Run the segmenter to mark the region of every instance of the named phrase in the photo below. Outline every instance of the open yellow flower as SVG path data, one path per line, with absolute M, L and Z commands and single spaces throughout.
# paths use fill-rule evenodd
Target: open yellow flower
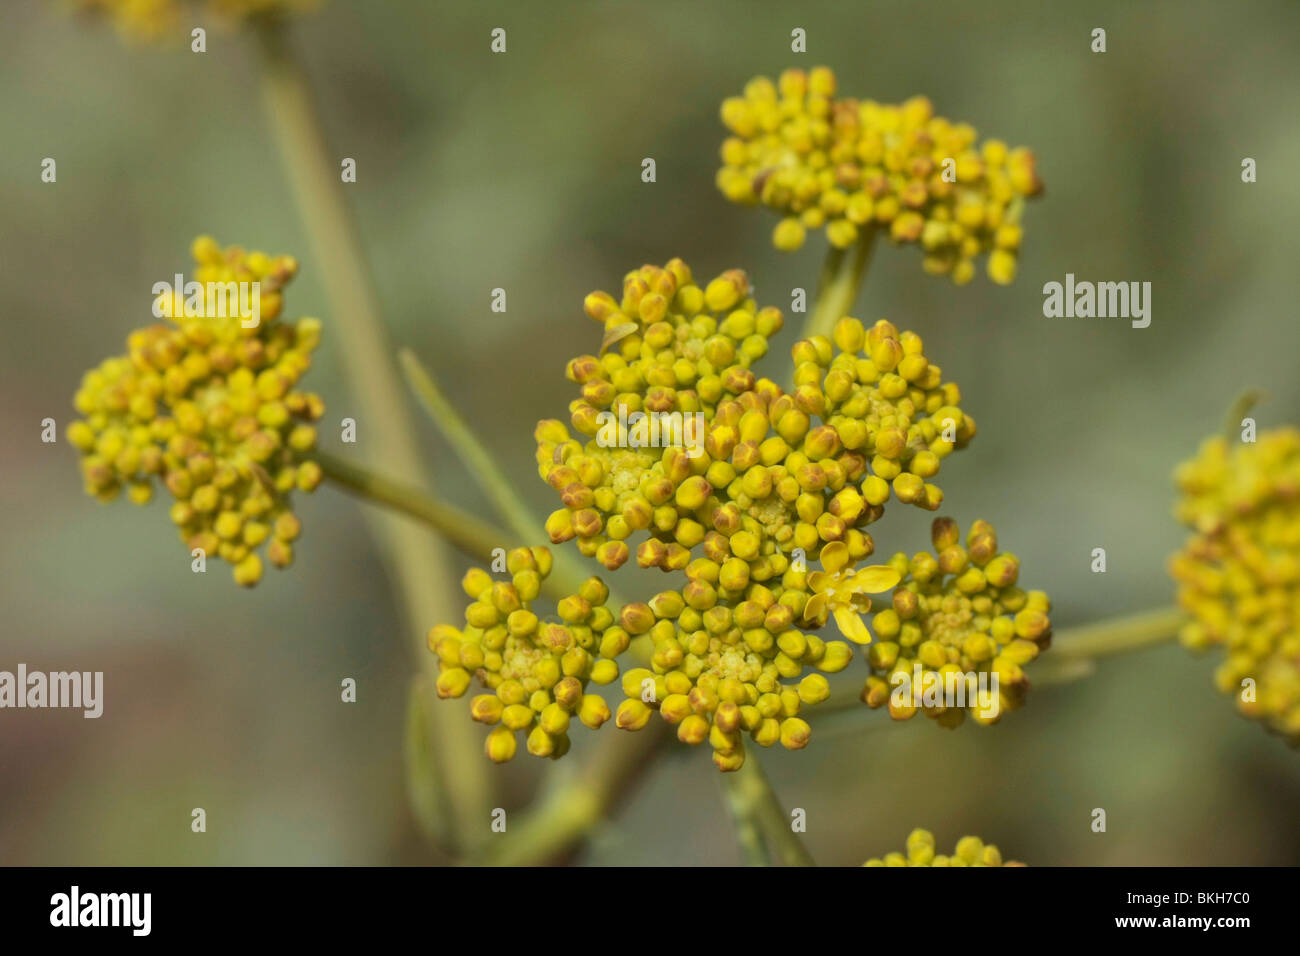
M 821 557 L 823 569 L 809 575 L 808 588 L 813 594 L 804 609 L 804 619 L 824 624 L 829 613 L 833 615 L 843 636 L 859 644 L 869 644 L 872 636 L 861 616 L 871 610 L 872 602 L 868 595 L 891 590 L 900 582 L 900 575 L 896 569 L 885 565 L 878 565 L 857 569 L 851 567 L 848 547 L 842 542 L 829 543 L 823 550 Z

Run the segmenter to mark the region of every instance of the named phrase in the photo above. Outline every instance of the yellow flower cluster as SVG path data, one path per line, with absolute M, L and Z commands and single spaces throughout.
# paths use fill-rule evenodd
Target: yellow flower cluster
M 1171 573 L 1178 585 L 1178 601 L 1194 618 L 1181 632 L 1182 643 L 1197 650 L 1220 646 L 1226 654 L 1214 677 L 1219 691 L 1235 696 L 1239 711 L 1287 738 L 1289 744 L 1300 744 L 1300 430 L 1290 427 L 1259 433 L 1257 441 L 1231 444 L 1220 436 L 1203 443 L 1197 458 L 1180 465 L 1175 478 L 1182 494 L 1175 515 L 1194 532 L 1170 563 Z
M 319 397 L 298 387 L 322 332 L 319 320 L 275 321 L 282 307 L 280 289 L 296 275 L 297 261 L 233 247 L 223 250 L 210 237 L 201 237 L 193 244 L 197 283 L 260 283 L 260 322 L 247 329 L 239 315 L 200 315 L 192 303 L 164 295 L 156 303 L 168 321 L 131 332 L 125 356 L 109 358 L 84 376 L 73 403 L 82 418 L 69 425 L 68 438 L 83 454 L 81 462 L 87 493 L 103 501 L 113 500 L 125 488 L 130 499 L 142 505 L 152 498 L 156 478 L 173 496 L 170 514 L 187 546 L 232 563 L 236 582 L 250 587 L 263 576 L 260 548 L 277 568 L 290 565 L 301 524 L 290 506 L 292 490 L 313 491 L 322 478 L 321 468 L 310 458 L 323 405 Z
M 870 859 L 862 865 L 870 867 L 903 867 L 908 866 L 931 867 L 1023 867 L 1023 863 L 1003 860 L 1000 852 L 995 845 L 984 843 L 979 837 L 967 836 L 959 840 L 952 855 L 948 856 L 935 853 L 936 842 L 932 832 L 919 828 L 912 831 L 907 838 L 905 852 L 892 852 L 881 858 Z
M 584 692 L 590 682 L 608 685 L 620 673 L 615 658 L 628 648 L 630 638 L 605 605 L 610 591 L 598 577 L 588 578 L 575 593 L 557 602 L 554 620 L 541 618 L 531 609 L 553 564 L 548 548 L 515 548 L 505 556 L 509 580 L 496 580 L 488 571 L 476 568 L 467 573 L 461 585 L 473 601 L 466 607 L 464 628 L 436 625 L 427 634 L 428 647 L 439 659 L 438 695 L 443 698 L 464 696 L 475 678 L 488 691 L 473 698 L 469 708 L 473 719 L 493 727 L 484 744 L 488 757 L 498 764 L 512 759 L 517 749 L 516 733 L 525 733 L 527 750 L 535 756 L 559 758 L 570 746 L 568 731 L 573 717 L 591 729 L 598 729 L 610 716 L 609 707 L 599 695 Z
M 182 23 L 182 14 L 192 7 L 195 13 L 208 12 L 230 21 L 238 21 L 257 16 L 288 14 L 315 8 L 320 0 L 209 0 L 204 4 L 185 4 L 178 0 L 74 0 L 74 6 L 79 12 L 104 16 L 111 20 L 122 37 L 131 42 L 156 42 L 169 38 L 187 38 L 191 29 L 204 23 Z
M 961 393 L 925 355 L 921 338 L 882 319 L 869 328 L 850 316 L 837 322 L 830 337 L 816 336 L 795 344 L 792 392 L 750 370 L 783 322 L 777 309 L 758 307 L 745 273 L 735 269 L 697 285 L 687 264 L 677 260 L 628 272 L 620 297 L 596 291 L 585 299 L 585 312 L 605 328 L 600 354 L 575 357 L 565 371 L 581 391 L 570 405 L 570 423 L 544 419 L 536 428 L 538 470 L 564 504 L 545 521 L 552 544 L 575 541 L 581 553 L 614 571 L 635 555 L 639 566 L 683 573 L 687 583 L 591 625 L 613 675 L 613 657 L 641 637 L 650 650 L 648 665 L 624 672 L 616 726 L 639 731 L 658 713 L 688 745 L 710 742 L 719 769 L 736 770 L 744 763 L 744 734 L 760 746 L 806 747 L 812 734 L 806 710 L 829 696 L 827 677 L 852 663 L 853 646 L 816 635 L 832 618 L 843 636 L 864 646 L 873 640 L 863 616 L 872 610 L 871 594 L 894 590 L 894 608 L 875 616 L 883 640 L 868 653 L 876 681 L 916 658 L 933 670 L 997 671 L 1006 683 L 996 701 L 1004 707 L 1017 703 L 1026 683 L 1019 669 L 1048 639 L 1047 599 L 1015 589 L 1018 566 L 1013 556 L 997 554 L 992 528 L 979 522 L 964 550 L 946 521 L 935 524 L 939 560 L 897 558 L 888 565 L 859 566 L 875 549 L 866 527 L 881 517 L 890 498 L 935 511 L 944 497 L 933 481 L 944 458 L 975 436 L 975 422 L 960 409 Z M 460 695 L 469 683 L 458 632 L 435 630 L 434 642 L 455 637 L 440 655 L 453 676 L 446 692 Z M 514 752 L 500 733 L 495 758 Z M 501 715 L 500 701 L 482 706 L 493 721 Z M 484 581 L 469 589 L 482 604 Z M 955 725 L 965 708 L 941 718 Z
M 773 589 L 746 579 L 744 562 L 721 566 L 703 557 L 686 567 L 687 585 L 680 591 L 663 591 L 647 604 L 627 605 L 619 619 L 625 633 L 636 636 L 648 634 L 654 648 L 650 667 L 626 671 L 622 684 L 627 699 L 617 708 L 616 725 L 627 730 L 643 729 L 656 709 L 665 722 L 676 726 L 679 739 L 690 746 L 710 742 L 715 763 L 723 771 L 737 770 L 744 762 L 743 734 L 747 732 L 758 745 L 768 747 L 779 742 L 788 749 L 802 749 L 810 741 L 811 729 L 800 710 L 827 699 L 831 688 L 823 674 L 841 671 L 854 659 L 851 647 L 842 641 L 827 642 L 796 627 L 809 596 L 802 590 L 804 574 L 791 571 Z
M 963 547 L 956 522 L 940 517 L 932 525 L 933 554 L 922 552 L 910 558 L 899 552 L 888 562 L 904 580 L 893 594 L 892 606 L 874 615 L 872 626 L 880 640 L 870 646 L 867 657 L 874 674 L 867 678 L 861 697 L 872 709 L 887 705 L 893 720 L 910 719 L 919 709 L 949 728 L 961 724 L 968 712 L 979 723 L 990 724 L 1021 704 L 1029 685 L 1022 668 L 1051 642 L 1050 603 L 1046 593 L 1018 589 L 1019 560 L 1012 554 L 998 552 L 996 533 L 988 522 L 974 521 Z M 992 677 L 997 675 L 996 698 Z
M 959 408 L 960 392 L 924 354 L 921 338 L 882 320 L 868 330 L 855 318 L 843 318 L 829 339 L 819 335 L 794 345 L 795 389 L 789 393 L 749 370 L 781 323 L 778 310 L 756 306 L 744 272 L 728 271 L 701 290 L 678 259 L 663 268 L 647 267 L 627 275 L 621 302 L 600 291 L 587 297 L 587 312 L 605 325 L 606 353 L 570 361 L 567 374 L 582 390 L 569 409 L 576 440 L 559 420 L 541 421 L 536 432 L 539 473 L 558 493 L 564 506 L 549 516 L 545 526 L 553 544 L 577 539 L 579 549 L 613 571 L 631 558 L 630 537 L 647 532 L 636 553 L 639 566 L 682 571 L 698 550 L 719 565 L 736 558 L 748 565 L 747 578 L 764 583 L 785 573 L 796 550 L 814 560 L 827 543 L 842 542 L 853 561 L 872 553 L 872 538 L 861 529 L 878 519 L 890 497 L 934 511 L 943 497 L 932 481 L 943 458 L 972 439 L 976 423 Z
M 789 251 L 801 247 L 807 230 L 824 227 L 831 246 L 845 248 L 879 229 L 895 244 L 920 244 L 925 271 L 965 283 L 974 276 L 976 256 L 988 254 L 987 275 L 1003 285 L 1014 279 L 1022 233 L 1019 222 L 1024 199 L 1042 191 L 1032 152 L 1024 148 L 1010 149 L 999 139 L 977 144 L 973 127 L 935 116 L 930 100 L 917 96 L 897 106 L 837 97 L 833 71 L 821 66 L 809 72 L 788 69 L 775 83 L 763 76 L 748 82 L 742 96 L 728 98 L 721 106 L 721 120 L 733 135 L 723 143 L 717 185 L 728 201 L 745 204 L 761 203 L 784 215 L 772 236 L 776 248 Z

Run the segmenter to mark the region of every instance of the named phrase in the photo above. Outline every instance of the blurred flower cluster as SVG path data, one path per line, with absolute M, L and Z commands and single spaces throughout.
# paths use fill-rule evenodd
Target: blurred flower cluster
M 256 16 L 272 16 L 299 12 L 319 6 L 320 0 L 71 0 L 73 7 L 80 13 L 102 16 L 110 20 L 123 38 L 131 42 L 148 43 L 187 39 L 191 28 L 208 25 L 204 19 L 209 14 L 226 23 L 234 23 Z
M 1185 645 L 1196 650 L 1221 646 L 1226 654 L 1214 677 L 1218 690 L 1235 698 L 1240 713 L 1259 720 L 1293 744 L 1300 744 L 1300 430 L 1289 427 L 1260 433 L 1254 442 L 1231 442 L 1219 436 L 1206 440 L 1195 458 L 1179 466 L 1175 477 L 1181 494 L 1175 515 L 1194 532 L 1169 564 L 1178 587 L 1178 601 L 1193 617 L 1180 634 Z
M 890 852 L 882 858 L 872 858 L 862 865 L 870 867 L 904 867 L 908 866 L 937 867 L 1021 867 L 1025 864 L 1012 861 L 1004 861 L 996 845 L 986 844 L 978 837 L 968 835 L 958 841 L 951 856 L 935 853 L 936 842 L 932 832 L 919 828 L 912 831 L 907 838 L 905 852 Z
M 85 375 L 73 402 L 81 418 L 68 426 L 68 438 L 82 453 L 81 465 L 87 493 L 106 502 L 123 492 L 138 505 L 149 502 L 159 482 L 174 499 L 169 513 L 187 547 L 232 563 L 236 582 L 251 587 L 263 577 L 262 551 L 277 568 L 290 565 L 301 524 L 292 509 L 291 492 L 315 490 L 323 474 L 310 455 L 317 439 L 314 423 L 324 413 L 321 398 L 299 387 L 322 333 L 319 320 L 277 321 L 282 308 L 281 290 L 297 272 L 296 259 L 218 246 L 209 236 L 194 241 L 195 283 L 257 283 L 257 323 L 249 327 L 239 314 L 205 315 L 200 304 L 170 292 L 157 297 L 154 308 L 168 321 L 137 329 L 127 337 L 127 354 L 107 359 Z
M 772 236 L 776 248 L 789 251 L 801 247 L 808 229 L 824 228 L 831 246 L 845 248 L 878 230 L 893 243 L 920 245 L 925 270 L 965 284 L 974 276 L 976 256 L 988 255 L 987 270 L 990 279 L 1004 285 L 1014 278 L 1022 235 L 1020 220 L 1024 200 L 1042 192 L 1032 152 L 992 139 L 979 143 L 973 127 L 935 116 L 930 100 L 917 96 L 897 106 L 836 96 L 836 79 L 831 69 L 820 67 L 810 71 L 787 69 L 775 84 L 765 76 L 750 80 L 741 95 L 723 101 L 720 118 L 733 135 L 723 143 L 717 185 L 728 201 L 764 205 L 783 215 Z

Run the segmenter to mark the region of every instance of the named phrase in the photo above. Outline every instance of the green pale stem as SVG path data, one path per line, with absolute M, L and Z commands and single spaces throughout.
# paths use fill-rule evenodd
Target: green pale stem
M 439 774 L 434 758 L 437 748 L 433 734 L 435 710 L 439 703 L 433 684 L 426 673 L 417 673 L 412 679 L 408 696 L 406 730 L 404 740 L 404 765 L 408 802 L 417 825 L 423 835 L 437 848 L 447 850 L 441 843 L 444 835 L 442 824 L 449 812 L 442 789 L 438 786 Z
M 1051 648 L 1039 659 L 1043 666 L 1030 665 L 1030 680 L 1037 684 L 1056 684 L 1067 683 L 1093 674 L 1097 660 L 1137 651 L 1173 640 L 1187 619 L 1185 612 L 1175 607 L 1167 607 L 1101 621 L 1055 632 Z
M 374 503 L 393 509 L 429 525 L 462 551 L 485 563 L 491 561 L 493 549 L 507 546 L 510 535 L 502 529 L 469 513 L 444 503 L 412 486 L 392 480 L 353 463 L 326 453 L 316 452 L 315 457 L 327 478 L 341 489 Z
M 607 728 L 590 744 L 592 751 L 576 772 L 564 778 L 532 809 L 510 822 L 506 833 L 498 835 L 472 863 L 498 866 L 552 864 L 567 862 L 578 852 L 589 835 L 627 793 L 640 775 L 650 768 L 673 736 L 670 726 L 657 719 L 641 730 L 633 732 Z
M 433 377 L 410 349 L 400 348 L 397 355 L 405 379 L 425 411 L 481 485 L 496 511 L 522 545 L 531 545 L 539 533 L 540 525 L 524 505 L 518 492 L 511 484 L 490 454 L 451 403 Z
M 516 545 L 531 546 L 546 536 L 542 525 L 523 503 L 522 498 L 485 447 L 448 399 L 431 374 L 411 350 L 404 348 L 398 351 L 399 362 L 408 383 L 423 408 L 482 486 L 499 517 L 513 533 Z M 563 589 L 561 597 L 573 594 L 590 575 L 571 553 L 552 548 L 553 570 L 548 579 L 554 588 Z M 611 593 L 611 603 L 619 606 L 623 602 Z
M 771 862 L 758 820 L 758 811 L 751 794 L 747 793 L 739 786 L 736 774 L 721 774 L 725 799 L 735 830 L 736 838 L 741 850 L 743 860 L 747 866 L 769 866 Z
M 814 866 L 814 862 L 799 836 L 791 828 L 791 819 L 786 808 L 780 803 L 761 766 L 756 753 L 750 748 L 743 764 L 737 771 L 724 773 L 729 802 L 738 821 L 738 836 L 751 866 L 756 864 L 751 858 L 753 847 L 746 847 L 756 829 L 764 836 L 777 862 L 786 866 Z
M 877 232 L 876 228 L 866 228 L 856 243 L 848 249 L 830 248 L 819 281 L 817 294 L 803 330 L 803 339 L 818 335 L 830 336 L 836 322 L 846 315 L 852 314 L 861 284 L 869 267 Z
M 355 400 L 347 409 L 365 431 L 368 460 L 382 470 L 418 487 L 430 486 L 416 441 L 413 415 L 393 365 L 392 352 L 359 234 L 343 195 L 338 153 L 328 147 L 308 84 L 289 45 L 280 22 L 268 19 L 260 24 L 261 84 L 269 125 L 309 240 L 315 268 L 329 299 L 334 321 L 329 327 Z M 452 574 L 444 543 L 396 515 L 377 513 L 368 516 L 389 576 L 401 598 L 411 648 L 421 668 L 429 675 L 436 673 L 436 660 L 425 646 L 424 635 L 430 625 L 453 618 Z M 451 847 L 488 837 L 488 809 L 496 805 L 474 728 L 448 707 L 436 715 L 438 785 L 445 789 L 451 811 L 444 822 L 443 843 Z

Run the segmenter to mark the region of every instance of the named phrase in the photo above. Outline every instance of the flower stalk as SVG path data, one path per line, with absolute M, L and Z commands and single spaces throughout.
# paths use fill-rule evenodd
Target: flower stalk
M 656 762 L 672 735 L 668 725 L 657 725 L 640 734 L 605 734 L 593 742 L 590 757 L 578 771 L 558 784 L 518 821 L 510 823 L 507 834 L 492 842 L 491 847 L 469 861 L 474 864 L 497 866 L 556 864 L 570 860 L 610 811 L 632 788 L 638 778 Z
M 858 240 L 848 249 L 830 247 L 820 275 L 817 293 L 803 330 L 803 339 L 816 335 L 830 336 L 836 322 L 843 316 L 852 315 L 859 291 L 870 265 L 877 233 L 876 229 L 865 229 Z
M 497 513 L 519 546 L 531 546 L 544 534 L 543 525 L 529 510 L 493 457 L 449 400 L 429 371 L 410 348 L 402 348 L 397 352 L 399 364 L 406 380 L 422 407 L 481 485 Z M 550 579 L 552 587 L 571 594 L 589 576 L 569 552 L 558 551 L 554 553 L 555 568 Z
M 326 478 L 342 490 L 374 503 L 393 509 L 430 526 L 460 550 L 480 561 L 490 562 L 495 548 L 508 546 L 509 534 L 502 529 L 470 513 L 445 503 L 415 487 L 382 476 L 336 456 L 322 452 L 317 454 L 317 460 Z
M 785 866 L 814 866 L 815 862 L 798 835 L 791 828 L 789 816 L 779 801 L 764 772 L 756 754 L 751 751 L 737 771 L 723 775 L 729 803 L 737 823 L 738 837 L 749 865 L 760 865 L 752 843 L 756 831 L 765 837 L 775 862 Z
M 283 24 L 273 18 L 259 22 L 263 94 L 269 122 L 335 316 L 340 355 L 358 405 L 356 417 L 367 431 L 367 450 L 379 468 L 419 485 L 427 485 L 412 416 L 393 368 L 391 348 L 356 225 L 343 198 L 333 153 L 329 151 L 307 80 L 288 44 Z M 424 645 L 427 622 L 444 618 L 450 606 L 452 573 L 442 543 L 396 516 L 376 515 L 370 518 L 390 577 L 402 599 L 411 647 L 421 667 L 434 679 L 437 664 Z M 443 709 L 434 713 L 438 786 L 445 791 L 450 812 L 441 841 L 455 851 L 487 835 L 486 808 L 493 806 L 490 785 L 471 726 Z

